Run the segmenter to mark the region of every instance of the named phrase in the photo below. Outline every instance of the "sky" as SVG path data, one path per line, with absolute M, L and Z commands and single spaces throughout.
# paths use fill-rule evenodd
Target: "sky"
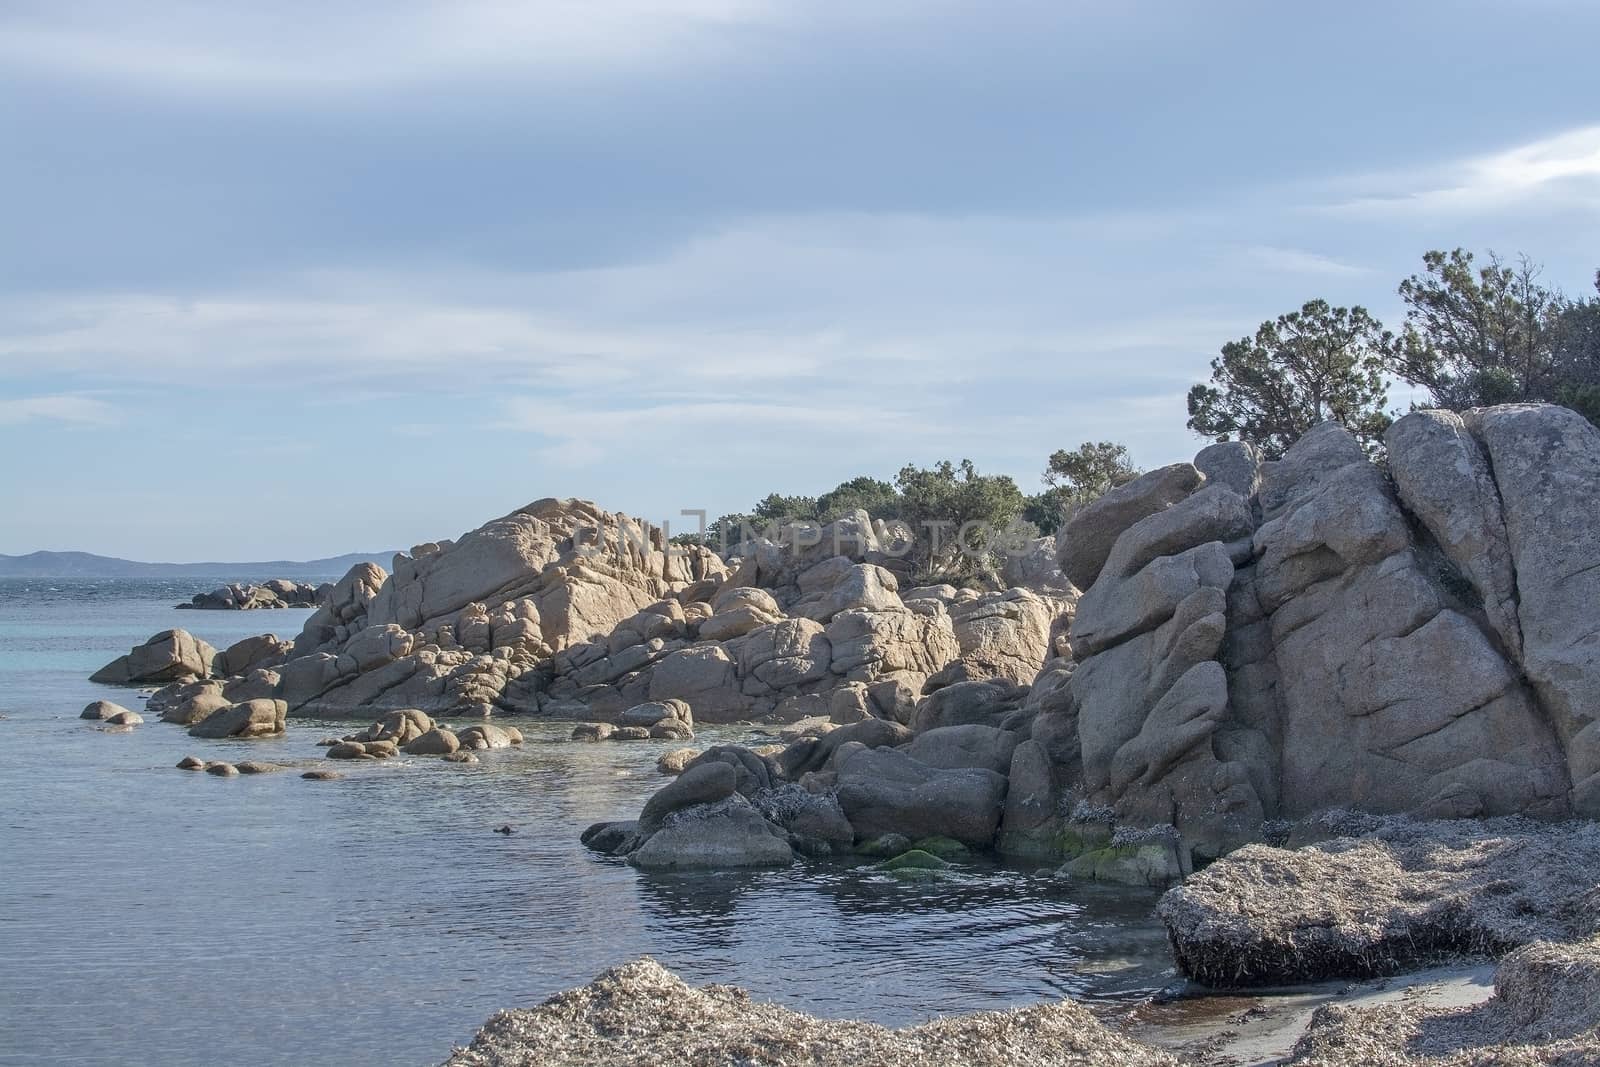
M 1589 2 L 1300 4 L 897 0 L 275 0 L 9 0 L 0 6 L 0 553 L 74 549 L 148 560 L 300 558 L 398 548 L 457 534 L 542 496 L 577 496 L 681 528 L 681 509 L 744 510 L 767 492 L 819 493 L 850 477 L 964 457 L 1035 492 L 1048 453 L 1087 440 L 1122 440 L 1144 468 L 1189 458 L 1204 442 L 1185 429 L 1184 396 L 1222 344 L 1313 297 L 1364 305 L 1393 327 L 1404 315 L 1394 289 L 1431 247 L 1528 253 L 1567 292 L 1583 294 L 1600 264 L 1600 6 Z

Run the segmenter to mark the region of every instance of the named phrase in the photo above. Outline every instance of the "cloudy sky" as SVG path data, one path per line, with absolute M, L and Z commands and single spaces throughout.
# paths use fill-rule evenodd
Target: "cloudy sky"
M 1048 452 L 1089 439 L 1123 439 L 1145 467 L 1192 455 L 1182 396 L 1221 343 L 1316 295 L 1399 319 L 1393 288 L 1431 246 L 1526 251 L 1565 289 L 1582 292 L 1600 261 L 1600 8 L 1585 2 L 1293 4 L 898 0 L 276 0 L 7 0 L 0 21 L 0 553 L 69 548 L 154 560 L 303 557 L 396 547 L 454 534 L 543 495 L 579 495 L 650 518 L 742 508 L 768 491 L 819 492 L 850 476 L 964 456 L 1033 488 Z

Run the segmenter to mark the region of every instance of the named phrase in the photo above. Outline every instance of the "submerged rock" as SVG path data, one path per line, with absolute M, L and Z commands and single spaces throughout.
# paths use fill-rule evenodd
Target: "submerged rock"
M 948 1017 L 899 1031 L 856 1021 L 817 1018 L 753 1000 L 747 992 L 728 986 L 691 987 L 648 957 L 604 973 L 588 986 L 558 994 L 537 1008 L 496 1013 L 466 1048 L 456 1050 L 446 1067 L 696 1067 L 700 1065 L 747 1064 L 765 1067 L 862 1067 L 1090 1067 L 1107 1063 L 1125 1067 L 1176 1067 L 1177 1059 L 1112 1031 L 1079 1005 L 1066 1001 L 1013 1010 Z

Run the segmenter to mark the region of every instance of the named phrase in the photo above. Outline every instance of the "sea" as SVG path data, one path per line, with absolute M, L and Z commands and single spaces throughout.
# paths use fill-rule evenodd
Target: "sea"
M 331 766 L 316 741 L 366 724 L 294 719 L 281 739 L 203 741 L 158 720 L 119 734 L 77 717 L 87 702 L 106 698 L 140 711 L 141 691 L 89 683 L 89 674 L 158 631 L 181 626 L 219 648 L 258 632 L 295 636 L 309 610 L 226 612 L 175 610 L 197 591 L 271 575 L 221 574 L 209 580 L 0 580 L 0 1064 L 438 1064 L 498 1009 L 527 1006 L 646 954 L 694 983 L 736 983 L 761 998 L 822 1016 L 907 1025 L 942 1014 L 1016 1006 L 1070 996 L 1098 1002 L 1138 1001 L 1177 982 L 1150 891 L 1056 880 L 1030 867 L 972 862 L 935 881 L 900 881 L 861 861 L 808 861 L 784 870 L 651 875 L 582 848 L 578 834 L 593 821 L 632 817 L 664 780 L 654 763 L 668 742 L 570 743 L 571 725 L 515 719 L 527 742 L 465 766 L 420 757 L 336 767 L 347 776 L 327 783 L 301 779 L 302 769 Z M 290 765 L 283 773 L 223 778 L 174 768 L 189 753 L 205 759 L 253 759 Z M 774 741 L 761 727 L 702 727 L 694 744 Z

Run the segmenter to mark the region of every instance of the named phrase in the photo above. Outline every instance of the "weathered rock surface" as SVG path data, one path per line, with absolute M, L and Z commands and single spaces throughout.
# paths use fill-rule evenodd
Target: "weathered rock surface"
M 448 1067 L 686 1067 L 716 1064 L 760 1064 L 764 1067 L 946 1067 L 1088 1067 L 1105 1064 L 1133 1067 L 1176 1067 L 1177 1059 L 1110 1030 L 1080 1005 L 1064 1001 L 1003 1012 L 947 1017 L 899 1031 L 867 1023 L 812 1017 L 752 1000 L 746 992 L 729 986 L 690 987 L 648 957 L 604 973 L 588 986 L 556 995 L 537 1008 L 502 1012 L 492 1016 L 467 1048 L 455 1050 Z
M 1517 606 L 1523 641 L 1523 667 L 1566 750 L 1573 811 L 1590 818 L 1600 818 L 1600 621 L 1595 612 L 1600 586 L 1600 432 L 1574 411 L 1548 405 L 1510 405 L 1468 412 L 1467 424 L 1486 450 L 1504 508 L 1505 526 L 1516 580 Z
M 1205 477 L 1191 464 L 1175 464 L 1145 474 L 1115 489 L 1077 511 L 1063 527 L 1057 539 L 1059 563 L 1064 574 L 1079 589 L 1088 590 L 1097 579 L 1118 538 L 1132 525 L 1181 501 L 1201 485 Z

